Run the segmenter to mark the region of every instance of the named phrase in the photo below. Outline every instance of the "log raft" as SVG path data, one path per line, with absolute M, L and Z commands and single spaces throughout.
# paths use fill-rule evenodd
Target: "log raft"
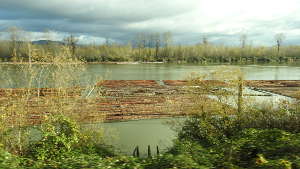
M 118 120 L 126 120 L 152 118 L 157 118 L 177 116 L 182 116 L 186 115 L 186 110 L 193 106 L 192 96 L 183 88 L 190 85 L 189 81 L 181 80 L 164 80 L 159 82 L 154 80 L 106 80 L 97 83 L 96 87 L 100 90 L 101 96 L 99 97 L 90 96 L 88 98 L 84 96 L 84 88 L 80 87 L 76 87 L 65 89 L 42 88 L 38 89 L 0 89 L 0 102 L 2 106 L 9 101 L 18 99 L 22 96 L 30 94 L 30 97 L 27 101 L 27 108 L 30 113 L 29 114 L 30 123 L 34 124 L 39 122 L 39 118 L 45 114 L 49 114 L 51 105 L 47 105 L 47 99 L 64 98 L 61 102 L 62 105 L 73 107 L 73 113 L 77 113 L 80 120 L 86 122 L 90 122 L 94 119 L 99 119 L 103 118 L 107 121 Z M 250 80 L 245 82 L 245 86 L 294 98 L 300 99 L 300 80 Z M 224 83 L 215 81 L 206 81 L 202 82 L 215 85 L 224 85 Z

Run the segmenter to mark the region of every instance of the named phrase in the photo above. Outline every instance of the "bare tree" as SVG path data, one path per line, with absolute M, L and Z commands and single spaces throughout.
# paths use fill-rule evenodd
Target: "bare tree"
M 155 39 L 155 57 L 158 61 L 159 59 L 159 52 L 161 44 L 161 40 L 160 35 L 159 33 L 155 33 L 154 35 Z
M 283 33 L 279 33 L 275 35 L 275 38 L 277 47 L 277 51 L 279 54 L 280 50 L 280 49 L 282 45 L 284 38 L 285 40 L 285 35 Z
M 75 36 L 71 34 L 70 36 L 64 39 L 64 40 L 71 50 L 73 58 L 74 56 L 75 58 L 76 49 L 78 41 L 78 37 L 77 39 Z
M 105 44 L 108 48 L 111 44 L 110 39 L 107 37 L 105 39 Z
M 152 48 L 154 45 L 155 39 L 154 35 L 150 33 L 151 34 L 147 33 L 149 34 L 144 34 L 144 36 L 142 41 L 143 47 L 144 45 L 144 50 L 143 61 L 149 61 L 151 60 L 152 52 Z
M 241 48 L 245 48 L 246 47 L 247 39 L 247 35 L 246 34 L 242 34 L 240 37 Z
M 208 38 L 205 36 L 203 36 L 202 39 L 202 44 L 206 46 L 207 44 L 208 46 Z
M 165 32 L 165 34 L 164 32 L 162 36 L 163 42 L 164 50 L 163 54 L 164 52 L 164 58 L 166 58 L 167 57 L 169 61 L 171 51 L 170 47 L 173 43 L 173 37 L 171 32 Z
M 168 32 L 163 33 L 163 42 L 165 47 L 170 47 L 168 46 L 172 45 L 173 41 L 173 37 L 171 32 L 168 31 Z
M 20 39 L 21 34 L 20 36 L 21 29 L 17 27 L 13 26 L 15 27 L 12 27 L 8 28 L 7 32 L 8 32 L 10 36 L 9 35 L 10 41 L 10 53 L 11 57 L 15 59 L 17 56 L 18 44 L 21 38 Z
M 146 37 L 145 33 L 138 33 L 136 36 L 135 42 L 136 40 L 136 46 L 138 47 L 139 51 L 139 59 L 143 57 L 142 54 L 143 56 L 142 52 L 144 49 L 146 45 Z

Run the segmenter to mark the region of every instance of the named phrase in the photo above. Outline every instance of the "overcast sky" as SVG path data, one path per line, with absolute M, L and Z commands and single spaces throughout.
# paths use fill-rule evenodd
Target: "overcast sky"
M 42 33 L 45 29 L 49 29 L 53 31 L 52 36 L 53 40 L 60 40 L 68 33 L 72 33 L 79 37 L 81 43 L 89 43 L 94 41 L 99 43 L 103 42 L 106 37 L 114 40 L 118 42 L 125 42 L 133 39 L 134 35 L 140 32 L 164 32 L 169 31 L 173 33 L 176 43 L 187 44 L 192 44 L 199 43 L 204 35 L 208 37 L 208 40 L 214 43 L 233 45 L 239 42 L 239 36 L 242 34 L 247 34 L 249 41 L 255 45 L 273 45 L 274 41 L 274 35 L 278 33 L 284 33 L 286 37 L 285 44 L 300 44 L 300 0 L 146 0 L 37 0 L 0 0 L 0 31 L 3 31 L 12 26 L 16 26 L 21 27 L 27 31 L 30 31 L 35 40 L 44 38 Z

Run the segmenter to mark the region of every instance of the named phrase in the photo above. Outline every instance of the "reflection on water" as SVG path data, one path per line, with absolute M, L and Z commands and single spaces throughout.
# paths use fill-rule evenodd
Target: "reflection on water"
M 164 152 L 166 149 L 172 145 L 172 141 L 176 136 L 176 132 L 171 129 L 169 125 L 166 124 L 166 121 L 170 120 L 170 118 L 163 119 L 138 120 L 136 120 L 123 122 L 99 123 L 98 127 L 104 129 L 105 133 L 106 142 L 113 145 L 123 153 L 131 155 L 135 147 L 139 146 L 141 156 L 147 156 L 147 148 L 150 144 L 152 151 L 153 155 L 156 151 L 156 146 L 159 146 L 160 152 Z
M 182 65 L 168 64 L 146 64 L 130 65 L 96 64 L 87 65 L 87 72 L 94 74 L 102 75 L 105 79 L 110 80 L 180 80 L 185 79 L 189 74 L 193 72 L 200 73 L 206 73 L 211 72 L 218 69 L 222 65 L 207 65 L 209 66 L 200 65 L 180 64 Z M 245 78 L 248 80 L 300 80 L 300 66 L 270 66 L 248 65 L 237 65 L 235 66 L 224 66 L 224 68 L 240 68 L 245 74 Z
M 74 73 L 73 77 L 77 79 L 73 85 L 86 85 L 95 83 L 99 81 L 99 77 L 106 80 L 182 80 L 187 78 L 192 72 L 201 73 L 206 73 L 214 71 L 220 68 L 221 65 L 208 65 L 172 64 L 124 64 L 120 65 L 114 64 L 87 64 L 84 71 Z M 237 65 L 233 66 L 224 66 L 224 69 L 239 68 L 245 75 L 245 79 L 250 80 L 300 80 L 300 65 L 296 66 L 288 66 L 244 65 Z M 0 81 L 2 78 L 1 87 L 9 87 L 9 85 L 5 85 L 4 80 L 9 80 L 13 82 L 9 84 L 12 87 L 23 87 L 26 83 L 26 79 L 24 74 L 24 70 L 20 69 L 18 65 L 0 65 L 1 71 L 8 71 L 8 74 L 0 74 Z M 50 87 L 51 85 L 47 76 L 47 72 L 43 72 L 39 73 L 39 78 L 35 79 L 36 83 L 36 87 Z M 35 65 L 35 69 L 39 69 L 39 65 Z

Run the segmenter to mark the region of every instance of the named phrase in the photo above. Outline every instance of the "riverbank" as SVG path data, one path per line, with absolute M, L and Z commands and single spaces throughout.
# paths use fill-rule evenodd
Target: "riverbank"
M 181 65 L 256 65 L 283 66 L 300 66 L 300 59 L 297 60 L 292 62 L 231 62 L 233 63 L 227 62 L 217 62 L 197 63 L 177 62 L 146 62 L 136 61 L 138 62 L 132 61 L 120 61 L 113 62 L 109 61 L 105 62 L 89 62 L 85 61 L 79 62 L 73 62 L 75 63 L 69 62 L 63 64 L 104 64 L 121 65 L 128 65 L 147 64 L 162 64 Z M 35 65 L 42 64 L 55 64 L 52 62 L 39 62 L 35 61 L 35 62 L 28 63 L 30 62 L 0 62 L 0 65 L 16 65 L 33 64 L 37 64 Z
M 63 64 L 111 64 L 122 65 L 126 64 L 130 65 L 141 64 L 168 64 L 165 62 L 77 62 L 71 63 L 73 62 L 68 62 Z M 14 65 L 23 64 L 55 64 L 52 62 L 30 62 L 32 63 L 28 62 L 0 62 L 0 66 L 1 64 L 4 65 L 12 65 L 16 64 Z

